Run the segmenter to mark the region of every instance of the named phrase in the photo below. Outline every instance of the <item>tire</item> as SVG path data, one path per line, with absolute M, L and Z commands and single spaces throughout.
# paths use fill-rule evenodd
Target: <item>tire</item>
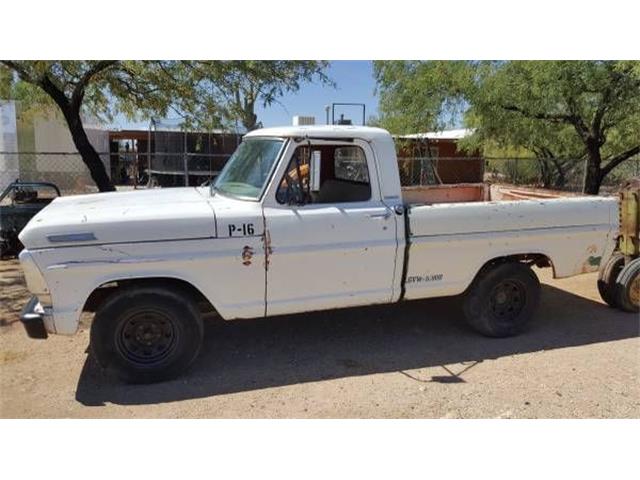
M 625 260 L 623 255 L 619 253 L 614 253 L 600 270 L 597 285 L 601 297 L 605 303 L 614 308 L 619 308 L 616 292 L 616 280 L 624 265 Z
M 463 306 L 464 315 L 468 324 L 474 329 L 484 335 L 492 337 L 507 337 L 516 335 L 524 331 L 532 317 L 539 301 L 540 291 L 540 283 L 534 272 L 526 265 L 515 262 L 509 262 L 492 265 L 482 270 L 478 275 L 465 295 Z
M 640 312 L 640 258 L 636 258 L 624 266 L 621 270 L 615 282 L 615 293 L 616 303 L 619 308 L 624 311 L 634 313 Z
M 197 305 L 188 292 L 178 288 L 169 289 L 151 286 L 131 286 L 112 294 L 98 309 L 91 327 L 90 342 L 93 353 L 102 366 L 112 371 L 122 380 L 128 383 L 152 383 L 174 378 L 184 372 L 195 359 L 201 348 L 203 336 L 203 324 Z

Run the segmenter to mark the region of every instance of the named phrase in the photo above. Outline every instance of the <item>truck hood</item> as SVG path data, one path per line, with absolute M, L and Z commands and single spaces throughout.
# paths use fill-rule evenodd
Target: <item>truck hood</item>
M 19 237 L 24 246 L 29 249 L 99 244 L 189 239 L 216 237 L 216 227 L 214 211 L 208 200 L 208 190 L 190 187 L 180 188 L 155 189 L 61 197 L 57 198 L 34 217 L 21 232 Z

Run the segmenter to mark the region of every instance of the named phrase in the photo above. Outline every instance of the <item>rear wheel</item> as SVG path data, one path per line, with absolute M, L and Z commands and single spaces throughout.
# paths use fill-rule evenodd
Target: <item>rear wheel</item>
M 539 300 L 540 285 L 537 276 L 528 266 L 520 263 L 512 262 L 493 265 L 481 272 L 475 280 L 465 296 L 463 307 L 465 317 L 469 325 L 482 334 L 493 337 L 506 337 L 516 335 L 525 329 L 535 310 Z
M 614 308 L 619 308 L 616 292 L 616 280 L 620 272 L 624 266 L 625 260 L 623 255 L 619 253 L 614 253 L 600 270 L 597 284 L 598 290 L 602 299 L 610 306 Z
M 114 293 L 97 310 L 91 329 L 91 347 L 98 361 L 124 381 L 132 383 L 148 383 L 166 380 L 181 374 L 195 359 L 201 347 L 203 334 L 203 325 L 196 303 L 187 292 L 178 289 L 172 290 L 150 286 L 133 286 Z
M 619 308 L 625 311 L 635 313 L 640 312 L 640 258 L 636 258 L 624 266 L 617 277 L 615 285 L 615 293 L 616 303 Z

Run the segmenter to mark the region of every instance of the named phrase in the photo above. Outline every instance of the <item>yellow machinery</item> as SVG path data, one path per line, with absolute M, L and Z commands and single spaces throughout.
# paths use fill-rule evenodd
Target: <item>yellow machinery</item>
M 617 241 L 616 249 L 610 258 L 601 268 L 598 283 L 598 288 L 603 300 L 611 306 L 630 312 L 640 312 L 640 177 L 626 183 L 620 191 L 620 234 Z

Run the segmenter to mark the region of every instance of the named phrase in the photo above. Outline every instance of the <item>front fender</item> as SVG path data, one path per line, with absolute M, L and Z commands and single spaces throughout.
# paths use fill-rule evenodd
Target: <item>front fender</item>
M 53 320 L 56 332 L 62 334 L 73 334 L 77 331 L 82 310 L 88 298 L 94 290 L 108 283 L 117 281 L 148 278 L 169 278 L 186 282 L 201 292 L 210 302 L 223 319 L 258 317 L 264 315 L 265 282 L 264 257 L 262 237 L 255 238 L 203 239 L 179 241 L 90 246 L 35 250 L 31 253 L 46 281 L 51 297 Z M 246 251 L 253 252 L 248 262 Z

